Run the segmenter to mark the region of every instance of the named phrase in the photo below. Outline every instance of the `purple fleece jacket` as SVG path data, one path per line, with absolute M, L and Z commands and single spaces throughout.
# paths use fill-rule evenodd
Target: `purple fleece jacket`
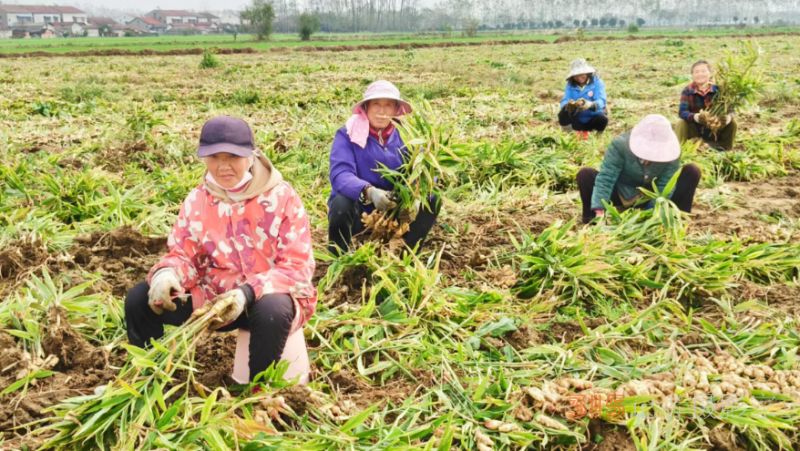
M 368 137 L 365 149 L 351 142 L 344 126 L 336 132 L 330 155 L 330 180 L 332 188 L 331 195 L 328 202 L 329 207 L 336 196 L 340 193 L 350 199 L 358 202 L 360 194 L 367 185 L 389 191 L 394 189 L 390 181 L 385 180 L 377 170 L 383 166 L 396 171 L 403 163 L 403 156 L 408 154 L 396 128 L 383 146 L 372 136 Z M 372 205 L 362 206 L 362 210 L 368 213 L 375 209 Z

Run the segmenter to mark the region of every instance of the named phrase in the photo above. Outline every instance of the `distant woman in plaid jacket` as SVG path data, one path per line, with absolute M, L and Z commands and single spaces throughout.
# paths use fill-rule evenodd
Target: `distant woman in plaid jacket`
M 693 81 L 682 91 L 679 113 L 680 119 L 676 127 L 675 132 L 681 143 L 694 138 L 701 138 L 715 149 L 722 151 L 732 150 L 738 128 L 737 120 L 731 112 L 724 119 L 726 125 L 714 136 L 709 128 L 705 126 L 705 119 L 698 113 L 702 110 L 707 110 L 718 90 L 717 86 L 712 83 L 712 71 L 709 63 L 705 60 L 700 60 L 692 65 L 692 75 Z

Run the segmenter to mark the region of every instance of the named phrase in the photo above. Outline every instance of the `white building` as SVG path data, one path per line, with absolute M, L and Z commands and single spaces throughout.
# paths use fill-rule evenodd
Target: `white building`
M 128 23 L 131 26 L 144 31 L 147 31 L 153 34 L 162 34 L 167 30 L 167 25 L 163 23 L 152 17 L 138 17 Z
M 201 13 L 197 13 L 198 23 L 213 23 L 217 25 L 221 25 L 222 21 L 220 17 L 214 14 L 207 12 L 203 12 Z
M 118 23 L 124 25 L 128 24 L 139 16 L 133 14 L 127 13 L 125 13 L 118 16 L 112 18 Z
M 52 27 L 57 37 L 64 37 L 65 35 L 73 37 L 78 37 L 83 36 L 83 27 L 81 24 L 74 22 L 49 22 L 48 25 Z
M 182 10 L 153 10 L 145 15 L 145 17 L 151 17 L 167 25 L 174 24 L 178 24 L 195 23 L 199 22 L 197 14 Z
M 0 4 L 0 23 L 10 26 L 17 24 L 63 22 L 87 23 L 87 14 L 83 11 L 73 7 L 67 6 L 18 5 L 4 5 Z
M 241 20 L 238 12 L 225 10 L 227 11 L 215 11 L 214 14 L 219 17 L 222 24 L 241 25 Z
M 97 25 L 91 24 L 89 25 L 83 25 L 83 29 L 86 34 L 87 37 L 100 37 L 99 30 L 100 27 Z
M 0 21 L 8 27 L 10 27 L 16 24 L 33 23 L 33 13 L 25 7 L 17 5 L 0 5 Z

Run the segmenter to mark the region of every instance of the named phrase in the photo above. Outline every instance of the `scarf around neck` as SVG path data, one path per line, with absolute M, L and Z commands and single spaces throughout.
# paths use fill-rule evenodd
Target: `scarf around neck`
M 391 135 L 394 130 L 394 125 L 390 123 L 387 127 L 381 130 L 377 130 L 370 126 L 369 130 L 369 134 L 378 141 L 382 145 L 386 144 L 385 143 Z

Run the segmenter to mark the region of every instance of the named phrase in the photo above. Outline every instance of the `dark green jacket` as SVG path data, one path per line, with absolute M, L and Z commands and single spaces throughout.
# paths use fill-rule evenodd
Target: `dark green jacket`
M 604 209 L 603 201 L 609 203 L 615 188 L 618 192 L 621 198 L 630 200 L 640 194 L 639 186 L 652 191 L 652 183 L 655 178 L 659 192 L 663 191 L 670 179 L 681 168 L 680 157 L 672 162 L 662 163 L 651 162 L 647 164 L 632 153 L 629 144 L 630 132 L 613 140 L 607 151 L 598 175 L 596 179 L 591 203 L 592 209 Z

